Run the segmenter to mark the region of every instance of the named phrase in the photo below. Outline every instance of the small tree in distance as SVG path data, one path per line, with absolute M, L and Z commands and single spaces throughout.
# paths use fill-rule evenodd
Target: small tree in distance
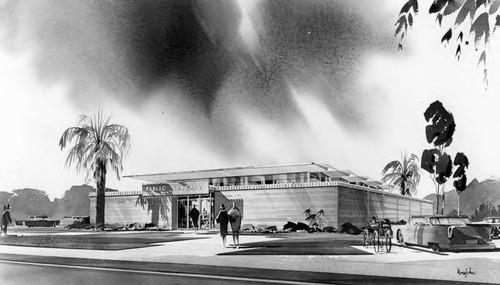
M 418 161 L 419 161 L 418 157 L 414 153 L 409 157 L 405 154 L 400 161 L 396 160 L 390 162 L 386 165 L 382 171 L 382 181 L 387 183 L 391 183 L 397 186 L 399 186 L 401 195 L 412 196 L 416 194 L 417 185 L 419 184 L 420 180 L 420 174 Z
M 430 173 L 431 178 L 435 185 L 436 189 L 436 214 L 439 214 L 439 200 L 442 199 L 441 215 L 444 211 L 445 201 L 445 184 L 452 175 L 453 165 L 458 166 L 453 176 L 456 179 L 453 184 L 455 188 L 459 193 L 466 189 L 467 178 L 465 172 L 469 165 L 468 157 L 460 152 L 456 154 L 455 158 L 452 163 L 451 156 L 447 154 L 445 150 L 452 142 L 456 126 L 453 115 L 445 109 L 440 101 L 434 101 L 427 109 L 424 114 L 425 120 L 430 124 L 426 126 L 426 134 L 427 142 L 434 145 L 434 148 L 424 150 L 422 154 L 421 163 L 421 168 Z

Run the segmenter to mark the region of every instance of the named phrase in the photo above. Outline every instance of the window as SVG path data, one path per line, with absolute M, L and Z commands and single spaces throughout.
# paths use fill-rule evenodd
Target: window
M 264 176 L 252 176 L 248 177 L 248 184 L 251 185 L 257 185 L 264 184 L 265 178 Z
M 275 184 L 289 183 L 288 182 L 287 174 L 275 174 L 274 176 L 273 174 L 273 179 Z
M 273 184 L 273 176 L 271 175 L 266 175 L 264 179 L 265 179 L 265 184 Z
M 300 183 L 306 183 L 307 181 L 307 173 L 297 173 L 297 182 Z
M 320 175 L 322 173 L 310 173 L 309 178 L 310 176 L 310 182 L 319 182 L 321 181 L 320 178 L 321 180 Z

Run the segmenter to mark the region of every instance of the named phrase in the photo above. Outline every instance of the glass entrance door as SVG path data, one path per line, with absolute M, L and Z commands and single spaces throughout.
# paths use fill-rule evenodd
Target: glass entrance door
M 179 198 L 178 201 L 178 228 L 187 228 L 188 226 L 188 218 L 187 220 L 188 214 L 188 210 L 187 199 L 185 198 Z
M 189 217 L 189 212 L 193 207 L 195 205 L 200 214 L 198 223 L 201 229 L 208 229 L 213 228 L 213 197 L 192 196 L 188 197 L 178 197 L 178 228 L 192 228 L 193 226 L 192 222 Z
M 211 206 L 210 199 L 209 197 L 205 197 L 200 199 L 200 210 L 201 208 L 200 215 L 200 228 L 203 229 L 209 229 L 211 228 L 210 224 L 211 218 L 210 220 L 211 214 Z

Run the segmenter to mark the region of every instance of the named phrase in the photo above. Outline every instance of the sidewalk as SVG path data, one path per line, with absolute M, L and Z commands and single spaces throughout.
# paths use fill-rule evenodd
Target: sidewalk
M 205 238 L 154 244 L 148 247 L 113 251 L 107 250 L 86 250 L 51 248 L 14 246 L 0 245 L 0 253 L 56 257 L 67 257 L 87 259 L 165 263 L 239 267 L 246 268 L 285 270 L 326 273 L 336 273 L 362 275 L 387 276 L 406 278 L 419 278 L 423 279 L 474 282 L 496 283 L 500 282 L 497 270 L 500 266 L 500 254 L 496 252 L 489 253 L 477 252 L 443 255 L 439 255 L 393 246 L 393 252 L 373 255 L 338 255 L 332 256 L 316 255 L 312 256 L 282 255 L 218 255 L 224 253 L 250 250 L 244 247 L 245 243 L 274 240 L 265 236 L 253 235 L 240 237 L 243 247 L 239 249 L 229 248 L 221 249 L 221 238 L 215 234 L 196 235 L 191 232 L 181 233 L 188 237 L 201 236 Z M 463 275 L 457 273 L 458 268 L 462 271 L 471 266 L 474 274 Z M 227 243 L 232 245 L 232 237 L 228 236 Z M 370 252 L 371 248 L 358 248 Z M 114 232 L 108 234 L 121 234 Z

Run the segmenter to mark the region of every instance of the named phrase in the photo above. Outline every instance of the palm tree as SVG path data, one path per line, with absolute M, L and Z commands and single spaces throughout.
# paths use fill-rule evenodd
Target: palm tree
M 317 212 L 318 213 L 314 213 L 309 209 L 304 210 L 305 220 L 308 222 L 310 227 L 316 226 L 322 230 L 325 224 L 326 224 L 326 220 L 324 216 L 324 212 L 322 209 Z
M 106 176 L 109 166 L 116 174 L 118 179 L 120 179 L 120 173 L 123 169 L 122 164 L 123 157 L 127 155 L 130 147 L 130 136 L 127 128 L 121 125 L 113 124 L 109 124 L 110 117 L 104 118 L 101 110 L 91 118 L 86 115 L 81 115 L 79 123 L 76 127 L 71 127 L 65 130 L 59 142 L 61 150 L 69 145 L 73 145 L 69 151 L 65 164 L 67 168 L 74 163 L 78 172 L 86 171 L 86 182 L 90 180 L 91 174 L 96 183 L 97 188 L 96 207 L 96 229 L 104 230 L 105 216 L 105 192 Z
M 420 169 L 418 161 L 419 161 L 418 157 L 414 153 L 409 158 L 406 154 L 402 157 L 402 161 L 395 160 L 390 162 L 386 165 L 382 171 L 382 180 L 383 182 L 395 184 L 395 185 L 400 187 L 400 195 L 413 196 L 416 194 L 416 187 L 420 180 Z

